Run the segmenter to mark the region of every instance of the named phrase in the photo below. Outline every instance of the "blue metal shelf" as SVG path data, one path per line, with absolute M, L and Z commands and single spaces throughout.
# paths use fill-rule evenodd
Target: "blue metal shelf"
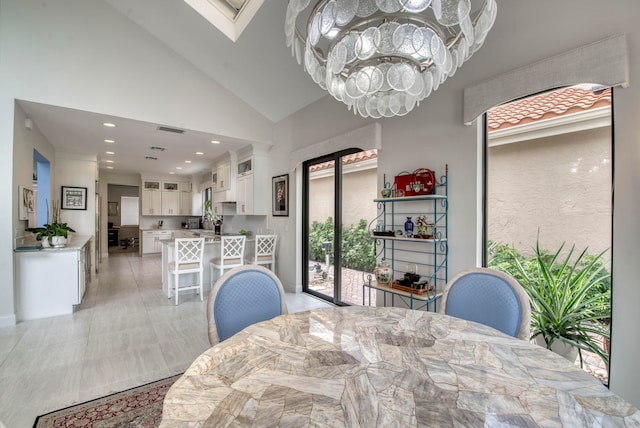
M 434 194 L 413 196 L 373 199 L 378 207 L 378 216 L 370 223 L 371 237 L 376 243 L 376 256 L 378 260 L 386 259 L 390 264 L 395 281 L 403 277 L 408 265 L 415 265 L 418 269 L 418 274 L 427 279 L 428 284 L 434 286 L 433 291 L 425 295 L 397 289 L 385 284 L 378 284 L 370 278 L 363 281 L 363 304 L 365 304 L 367 289 L 370 297 L 372 291 L 382 297 L 382 304 L 393 306 L 400 302 L 407 307 L 412 309 L 437 310 L 437 303 L 448 280 L 448 165 L 445 173 L 437 182 Z M 408 216 L 415 221 L 418 216 L 425 216 L 433 225 L 428 232 L 434 237 L 428 239 L 399 236 L 385 236 L 373 235 L 373 229 L 385 231 L 404 230 L 404 222 Z

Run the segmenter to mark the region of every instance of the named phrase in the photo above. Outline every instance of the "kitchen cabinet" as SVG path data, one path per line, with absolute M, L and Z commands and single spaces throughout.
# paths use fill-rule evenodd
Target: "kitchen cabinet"
M 141 193 L 142 197 L 141 206 L 142 204 L 141 213 L 143 215 L 162 215 L 162 194 L 163 192 L 151 190 L 143 190 Z
M 163 181 L 162 184 L 162 191 L 165 192 L 178 192 L 179 190 L 179 182 L 173 181 Z
M 145 191 L 160 191 L 161 186 L 161 182 L 158 180 L 143 180 L 142 185 L 142 190 Z
M 228 200 L 229 192 L 231 191 L 219 191 L 213 193 L 212 207 L 212 211 L 214 215 L 232 215 L 236 214 L 236 202 Z
M 192 192 L 180 192 L 179 197 L 180 201 L 179 202 L 179 214 L 183 215 L 192 216 Z
M 81 303 L 87 286 L 91 278 L 91 256 L 92 236 L 75 235 L 70 238 L 65 247 L 30 251 L 15 252 L 15 266 L 17 290 L 17 318 L 22 321 L 73 313 L 74 306 Z
M 226 190 L 230 190 L 230 176 L 231 168 L 230 161 L 225 161 L 218 164 L 217 167 L 217 180 L 216 191 Z
M 161 212 L 162 215 L 180 215 L 180 193 L 176 191 L 162 191 Z
M 172 239 L 172 231 L 154 230 L 147 230 L 142 232 L 142 254 L 147 254 L 160 253 L 162 250 L 162 246 L 161 241 L 167 239 Z
M 238 173 L 236 181 L 236 213 L 240 215 L 268 215 L 271 190 L 270 185 L 271 181 L 268 176 L 268 158 L 263 154 L 254 150 L 251 155 L 238 162 Z
M 253 174 L 244 174 L 246 175 L 239 176 L 237 180 L 237 200 L 236 202 L 237 214 L 241 215 L 254 214 L 254 207 L 253 203 L 254 199 L 254 193 L 253 189 L 254 179 Z

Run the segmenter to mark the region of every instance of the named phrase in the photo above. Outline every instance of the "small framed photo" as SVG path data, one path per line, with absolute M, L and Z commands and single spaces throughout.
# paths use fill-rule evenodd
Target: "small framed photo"
M 272 216 L 289 216 L 289 174 L 285 174 L 278 176 L 272 178 Z
M 87 187 L 75 187 L 61 186 L 61 209 L 70 210 L 87 210 Z
M 29 218 L 35 211 L 35 197 L 33 189 L 23 186 L 19 186 L 19 196 L 20 200 L 19 207 L 19 220 L 29 220 Z

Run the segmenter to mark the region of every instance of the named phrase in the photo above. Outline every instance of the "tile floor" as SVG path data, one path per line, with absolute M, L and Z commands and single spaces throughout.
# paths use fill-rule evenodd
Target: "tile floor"
M 99 267 L 100 272 L 88 287 L 82 304 L 73 315 L 23 322 L 15 326 L 0 328 L 0 425 L 12 428 L 31 427 L 38 415 L 183 372 L 195 358 L 210 346 L 207 338 L 206 297 L 202 303 L 195 294 L 183 294 L 178 307 L 161 292 L 161 258 L 155 255 L 140 257 L 135 253 L 111 254 Z M 296 312 L 330 305 L 307 294 L 288 294 L 287 301 L 289 312 Z

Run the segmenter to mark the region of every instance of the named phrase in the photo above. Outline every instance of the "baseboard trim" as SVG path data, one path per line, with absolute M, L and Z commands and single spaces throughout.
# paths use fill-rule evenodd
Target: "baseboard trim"
M 16 315 L 14 314 L 10 314 L 12 315 L 8 315 L 0 316 L 0 327 L 2 327 L 15 326 L 17 322 Z

